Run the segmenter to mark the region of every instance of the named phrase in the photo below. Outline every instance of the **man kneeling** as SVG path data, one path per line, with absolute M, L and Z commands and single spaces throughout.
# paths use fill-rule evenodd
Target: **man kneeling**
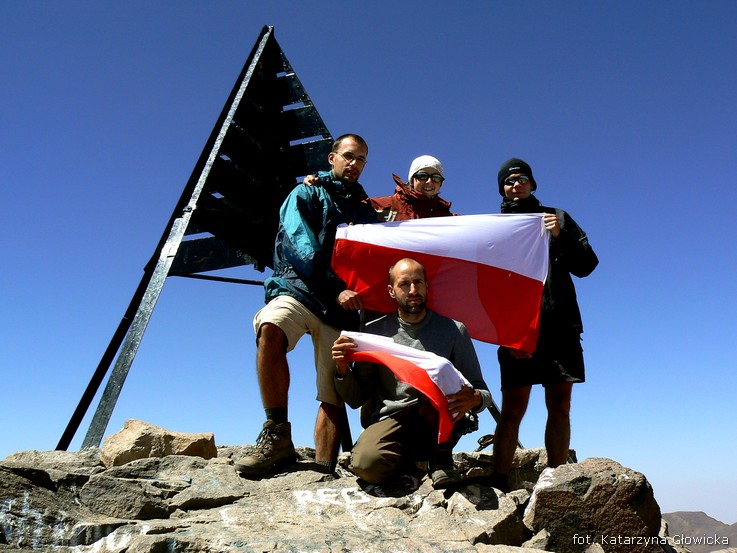
M 479 413 L 491 404 L 491 394 L 484 380 L 473 344 L 463 324 L 429 310 L 426 306 L 428 287 L 424 266 L 414 260 L 405 257 L 389 269 L 388 293 L 397 303 L 397 312 L 372 321 L 366 328 L 366 332 L 392 338 L 395 343 L 434 353 L 449 360 L 474 387 L 463 386 L 460 391 L 447 396 L 449 414 L 455 421 L 453 436 L 448 440 L 438 445 L 439 413 L 418 390 L 399 380 L 387 367 L 375 363 L 357 362 L 350 366 L 346 357 L 357 345 L 347 336 L 340 336 L 333 345 L 332 354 L 336 367 L 335 381 L 338 392 L 351 407 L 368 409 L 369 421 L 361 420 L 365 428 L 352 450 L 350 470 L 366 482 L 378 484 L 418 461 L 428 461 L 431 479 L 436 489 L 459 483 L 460 477 L 453 464 L 452 450 L 464 432 L 462 427 L 468 412 Z

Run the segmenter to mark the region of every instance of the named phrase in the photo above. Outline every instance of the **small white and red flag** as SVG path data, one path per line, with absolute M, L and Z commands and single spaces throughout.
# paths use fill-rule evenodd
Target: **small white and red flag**
M 386 366 L 400 381 L 410 385 L 424 395 L 438 412 L 439 416 L 438 443 L 446 441 L 451 437 L 454 421 L 447 408 L 448 404 L 446 395 L 460 391 L 462 385 L 472 387 L 468 380 L 455 367 L 448 359 L 430 352 L 395 343 L 391 338 L 367 333 L 344 331 L 340 334 L 350 337 L 358 346 L 347 355 L 347 359 L 352 362 L 359 361 L 372 362 Z

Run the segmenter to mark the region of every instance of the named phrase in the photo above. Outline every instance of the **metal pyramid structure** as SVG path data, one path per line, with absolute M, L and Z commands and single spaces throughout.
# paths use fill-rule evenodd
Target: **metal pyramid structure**
M 99 446 L 126 378 L 167 277 L 178 276 L 254 284 L 262 283 L 203 274 L 211 271 L 251 264 L 260 269 L 271 265 L 280 205 L 301 177 L 324 166 L 332 145 L 332 138 L 311 100 L 274 37 L 274 28 L 268 26 L 263 29 L 242 70 L 186 185 L 129 305 L 118 327 L 57 446 L 60 451 L 68 448 L 111 366 L 115 362 L 111 373 L 83 442 L 82 448 Z

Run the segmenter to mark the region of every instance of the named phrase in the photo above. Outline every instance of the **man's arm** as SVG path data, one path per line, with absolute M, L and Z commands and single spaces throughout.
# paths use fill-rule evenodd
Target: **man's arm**
M 560 254 L 561 260 L 568 271 L 575 276 L 581 278 L 588 276 L 597 266 L 599 261 L 584 232 L 567 212 L 559 209 L 560 218 L 556 215 L 545 214 L 546 219 L 553 216 L 557 224 L 552 227 L 558 226 L 558 236 L 551 230 L 554 241 L 554 246 Z M 562 224 L 559 223 L 562 218 Z
M 280 210 L 280 219 L 282 230 L 282 252 L 285 258 L 304 282 L 313 290 L 327 290 L 335 299 L 345 288 L 345 283 L 332 272 L 330 262 L 332 255 L 332 239 L 325 243 L 325 214 L 327 207 L 324 192 L 320 187 L 309 187 L 305 185 L 298 185 L 288 196 Z
M 450 413 L 464 413 L 468 411 L 478 413 L 489 407 L 492 403 L 492 397 L 488 387 L 483 377 L 479 361 L 472 341 L 464 325 L 457 322 L 458 333 L 450 360 L 453 364 L 466 378 L 472 386 L 472 388 L 465 386 L 458 393 L 448 395 Z

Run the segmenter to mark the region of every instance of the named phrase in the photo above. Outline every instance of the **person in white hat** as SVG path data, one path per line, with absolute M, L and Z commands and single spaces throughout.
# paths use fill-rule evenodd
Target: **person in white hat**
M 430 155 L 423 155 L 414 159 L 410 167 L 406 185 L 397 175 L 393 174 L 393 178 L 396 183 L 394 195 L 369 199 L 371 203 L 376 210 L 380 220 L 385 222 L 432 217 L 450 216 L 454 214 L 450 211 L 451 203 L 440 197 L 439 193 L 445 179 L 443 167 L 439 159 Z

